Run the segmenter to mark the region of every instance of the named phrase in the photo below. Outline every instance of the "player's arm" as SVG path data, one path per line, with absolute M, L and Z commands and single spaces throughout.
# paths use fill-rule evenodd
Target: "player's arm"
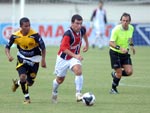
M 84 45 L 83 52 L 84 52 L 88 51 L 89 45 L 87 34 L 86 33 L 83 37 L 85 42 L 85 47 Z
M 131 51 L 132 49 L 133 54 L 135 54 L 135 50 L 134 45 L 132 38 L 129 38 L 129 43 Z
M 79 54 L 74 54 L 74 53 L 70 51 L 70 37 L 66 35 L 65 35 L 62 40 L 61 45 L 60 47 L 63 52 L 73 57 L 78 59 L 79 60 L 83 60 L 82 56 Z
M 104 17 L 104 21 L 106 25 L 107 23 L 107 19 L 106 12 L 105 10 Z
M 41 67 L 46 68 L 46 59 L 45 61 L 46 55 L 46 48 L 43 40 L 41 36 L 38 34 L 39 35 L 38 38 L 39 36 L 38 44 L 39 42 L 39 46 L 41 49 L 41 57 L 42 55 L 41 63 Z
M 96 15 L 96 10 L 94 10 L 90 19 L 90 28 L 93 28 L 93 21 Z
M 95 9 L 92 14 L 90 21 L 94 21 L 93 20 L 96 15 L 96 9 Z
M 82 31 L 80 32 L 83 32 L 83 38 L 85 42 L 85 47 L 84 45 L 83 52 L 84 52 L 88 51 L 89 45 L 88 38 L 85 27 L 82 27 Z
M 5 49 L 5 53 L 7 57 L 10 62 L 13 61 L 14 58 L 11 56 L 10 49 L 12 45 L 14 42 L 13 34 L 10 38 L 9 42 L 6 44 Z

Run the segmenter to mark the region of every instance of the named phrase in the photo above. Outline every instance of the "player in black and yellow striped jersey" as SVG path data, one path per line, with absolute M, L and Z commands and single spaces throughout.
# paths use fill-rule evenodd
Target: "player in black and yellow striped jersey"
M 7 44 L 5 48 L 5 52 L 7 57 L 10 62 L 13 61 L 14 58 L 12 57 L 10 53 L 10 49 L 13 44 L 16 44 L 18 49 L 17 58 L 17 63 L 16 68 L 18 72 L 20 80 L 13 80 L 13 82 L 12 91 L 15 92 L 17 88 L 21 85 L 22 91 L 25 97 L 25 99 L 24 103 L 27 104 L 31 102 L 30 99 L 28 88 L 28 86 L 32 86 L 36 77 L 39 67 L 39 63 L 41 62 L 41 66 L 44 68 L 46 68 L 46 60 L 45 62 L 46 50 L 45 45 L 40 35 L 31 28 L 30 27 L 30 21 L 28 18 L 24 17 L 20 19 L 20 29 L 11 35 L 9 43 Z

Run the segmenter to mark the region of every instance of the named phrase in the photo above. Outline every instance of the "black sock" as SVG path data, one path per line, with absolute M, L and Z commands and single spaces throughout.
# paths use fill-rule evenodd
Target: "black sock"
M 124 69 L 122 72 L 122 76 L 128 76 L 126 72 L 125 71 Z
M 118 78 L 115 76 L 114 75 L 112 86 L 113 89 L 117 89 L 116 88 L 119 84 L 120 78 Z
M 20 82 L 23 94 L 25 95 L 29 93 L 28 90 L 28 86 L 26 82 Z M 27 96 L 26 99 L 29 99 L 29 96 Z

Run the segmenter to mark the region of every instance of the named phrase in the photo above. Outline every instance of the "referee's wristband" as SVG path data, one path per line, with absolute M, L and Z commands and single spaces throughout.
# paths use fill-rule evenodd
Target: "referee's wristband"
M 133 46 L 135 45 L 132 43 L 128 45 Z
M 119 50 L 120 48 L 120 46 L 118 45 L 116 45 L 115 49 Z

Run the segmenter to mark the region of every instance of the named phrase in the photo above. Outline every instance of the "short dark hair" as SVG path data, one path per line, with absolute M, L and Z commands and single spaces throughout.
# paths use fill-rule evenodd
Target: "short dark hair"
M 103 4 L 103 1 L 101 0 L 99 0 L 99 3 Z
M 120 20 L 121 21 L 123 17 L 124 16 L 128 16 L 129 17 L 129 21 L 131 21 L 131 17 L 129 13 L 124 12 L 121 17 Z
M 23 22 L 30 22 L 30 20 L 26 17 L 24 17 L 20 19 L 20 26 L 22 26 Z
M 71 20 L 72 24 L 75 20 L 79 20 L 79 21 L 84 19 L 78 14 L 76 14 L 72 16 Z

